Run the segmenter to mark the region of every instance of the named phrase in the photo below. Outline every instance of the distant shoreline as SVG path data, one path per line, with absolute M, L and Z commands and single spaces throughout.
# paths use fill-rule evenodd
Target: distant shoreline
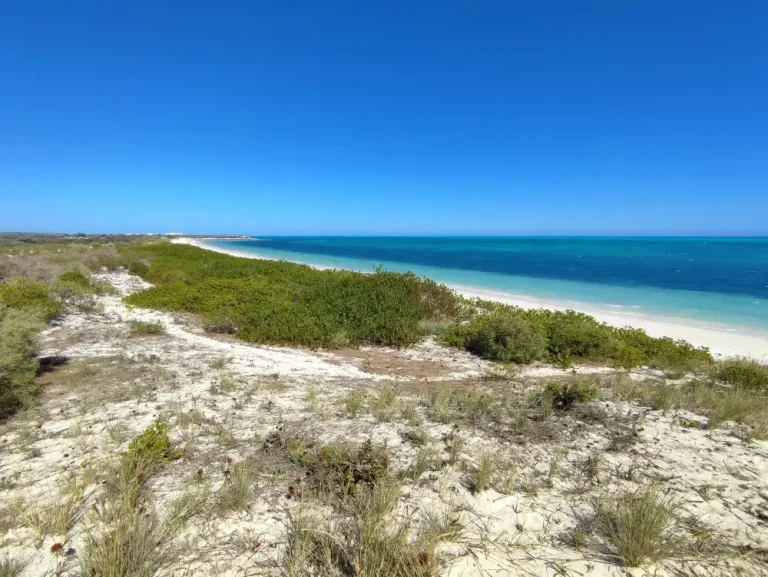
M 453 285 L 449 283 L 449 287 L 467 298 L 479 298 L 503 303 L 526 309 L 545 308 L 555 310 L 571 309 L 588 314 L 607 324 L 618 327 L 629 327 L 641 329 L 652 337 L 668 337 L 677 340 L 682 339 L 694 345 L 707 347 L 717 357 L 750 357 L 764 362 L 768 361 L 768 335 L 742 330 L 729 329 L 716 323 L 709 324 L 681 318 L 654 317 L 623 311 L 606 311 L 596 306 L 591 306 L 585 303 L 564 303 L 546 300 L 527 295 L 515 295 L 502 292 L 460 285 Z M 170 242 L 180 244 L 185 244 L 238 257 L 268 260 L 279 260 L 274 258 L 249 252 L 225 249 L 205 243 L 206 240 L 226 240 L 221 237 L 177 237 Z M 298 261 L 293 261 L 320 269 L 331 269 L 336 268 Z

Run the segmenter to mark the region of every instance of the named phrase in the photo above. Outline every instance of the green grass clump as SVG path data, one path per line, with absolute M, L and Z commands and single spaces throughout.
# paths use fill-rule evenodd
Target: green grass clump
M 38 310 L 45 320 L 49 320 L 62 313 L 62 306 L 51 297 L 49 286 L 45 283 L 21 277 L 15 277 L 5 283 L 0 284 L 0 303 L 4 303 L 8 308 L 22 309 L 22 308 Z
M 370 274 L 345 271 L 318 270 L 292 263 L 239 258 L 182 245 L 154 244 L 127 250 L 126 257 L 152 259 L 145 277 L 154 287 L 125 299 L 131 304 L 143 307 L 197 313 L 210 326 L 226 326 L 226 332 L 235 332 L 238 338 L 251 342 L 327 347 L 341 344 L 358 345 L 366 343 L 405 347 L 421 339 L 420 322 L 429 319 L 456 318 L 462 305 L 453 292 L 446 287 L 411 274 L 398 274 L 378 270 Z
M 582 404 L 597 399 L 598 395 L 598 388 L 593 383 L 580 379 L 573 379 L 563 382 L 555 382 L 547 384 L 541 392 L 540 397 L 545 397 L 543 404 L 551 404 L 552 408 L 559 410 L 569 410 L 573 405 Z
M 612 499 L 606 500 L 599 504 L 596 518 L 598 531 L 617 560 L 630 567 L 637 567 L 647 562 L 657 561 L 673 551 L 677 544 L 670 534 L 675 522 L 676 503 L 670 498 L 664 495 L 656 487 L 649 487 L 632 492 L 624 493 Z
M 768 365 L 762 364 L 756 361 L 745 359 L 735 359 L 718 362 L 715 368 L 715 378 L 720 381 L 734 386 L 748 389 L 768 391 Z
M 179 450 L 173 447 L 168 434 L 168 424 L 159 420 L 149 427 L 130 442 L 125 455 L 128 463 L 132 463 L 147 462 L 160 464 L 160 463 L 179 458 L 181 454 Z
M 34 380 L 40 363 L 37 358 L 39 334 L 45 325 L 41 312 L 37 309 L 11 309 L 0 303 L 0 419 L 7 417 L 30 403 L 37 391 Z
M 130 337 L 155 336 L 164 335 L 166 332 L 162 324 L 156 322 L 134 321 L 129 322 L 130 330 Z

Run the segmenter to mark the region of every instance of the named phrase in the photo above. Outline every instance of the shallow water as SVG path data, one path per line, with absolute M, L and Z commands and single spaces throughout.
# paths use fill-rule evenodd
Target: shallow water
M 442 282 L 566 304 L 584 303 L 602 308 L 655 316 L 690 318 L 699 321 L 720 323 L 737 328 L 768 330 L 768 238 L 646 238 L 399 237 L 260 237 L 253 240 L 207 241 L 221 248 L 304 263 L 366 271 L 380 265 L 386 269 L 401 272 L 410 271 Z

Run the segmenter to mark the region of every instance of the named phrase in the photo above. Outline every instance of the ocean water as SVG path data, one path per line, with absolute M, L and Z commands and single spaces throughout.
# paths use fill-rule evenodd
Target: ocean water
M 643 238 L 445 237 L 261 237 L 251 240 L 219 240 L 206 242 L 221 248 L 308 264 L 367 271 L 377 266 L 397 272 L 410 271 L 453 286 L 468 287 L 568 306 L 634 313 L 645 316 L 682 318 L 717 325 L 721 328 L 746 329 L 768 333 L 768 238 Z

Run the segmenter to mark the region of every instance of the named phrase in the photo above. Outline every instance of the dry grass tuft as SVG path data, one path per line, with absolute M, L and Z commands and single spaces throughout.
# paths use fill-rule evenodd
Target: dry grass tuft
M 598 504 L 595 520 L 595 528 L 610 552 L 611 557 L 630 567 L 637 567 L 649 562 L 657 561 L 670 554 L 680 546 L 680 541 L 672 536 L 672 531 L 676 522 L 676 511 L 677 505 L 672 498 L 663 495 L 657 487 L 651 486 L 631 492 L 622 493 L 611 499 L 603 500 Z
M 400 496 L 400 487 L 391 480 L 382 479 L 374 485 L 362 487 L 352 495 L 338 503 L 331 519 L 322 520 L 304 509 L 293 517 L 288 530 L 288 544 L 281 562 L 281 574 L 290 577 L 309 575 L 355 575 L 361 577 L 434 577 L 438 567 L 435 550 L 439 542 L 458 539 L 463 529 L 459 519 L 452 511 L 442 516 L 431 514 L 420 521 L 421 530 L 415 531 L 411 520 L 391 520 L 392 512 Z

